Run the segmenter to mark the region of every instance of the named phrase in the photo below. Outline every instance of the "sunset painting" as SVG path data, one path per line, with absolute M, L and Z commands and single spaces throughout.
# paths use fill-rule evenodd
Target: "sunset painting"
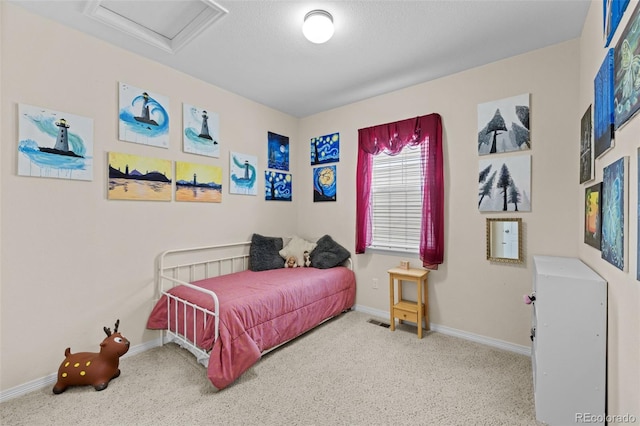
M 171 201 L 172 162 L 168 160 L 145 157 L 129 154 L 110 152 L 108 156 L 108 199 L 115 200 L 140 200 L 163 201 Z
M 222 168 L 217 166 L 208 165 L 177 161 L 176 164 L 176 201 L 186 201 L 199 202 L 220 203 L 222 200 Z

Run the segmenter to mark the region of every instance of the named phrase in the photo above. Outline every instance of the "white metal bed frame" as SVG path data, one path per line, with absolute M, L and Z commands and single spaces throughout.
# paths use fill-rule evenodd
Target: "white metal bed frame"
M 196 313 L 201 312 L 204 318 L 204 327 L 210 321 L 215 321 L 214 343 L 219 335 L 219 301 L 217 296 L 214 292 L 191 284 L 195 280 L 209 278 L 248 269 L 249 259 L 249 252 L 240 254 L 217 258 L 192 261 L 185 263 L 173 263 L 169 260 L 175 255 L 219 250 L 244 246 L 249 247 L 250 242 L 237 243 L 190 248 L 169 250 L 162 253 L 159 258 L 157 285 L 160 294 L 166 296 L 167 306 L 167 324 L 171 323 L 171 312 L 170 305 L 173 300 L 175 306 L 182 306 L 183 312 L 183 325 L 184 334 L 179 333 L 178 326 L 174 332 L 169 327 L 163 331 L 162 344 L 173 342 L 192 353 L 201 365 L 208 367 L 209 353 L 197 345 L 197 341 L 193 342 L 188 339 L 186 335 L 187 326 L 192 326 L 194 339 L 196 339 Z M 168 293 L 169 288 L 182 285 L 203 293 L 211 297 L 214 307 L 214 311 L 199 306 Z M 187 314 L 189 308 L 193 314 L 193 324 L 187 324 Z M 178 325 L 178 308 L 174 313 L 174 323 Z M 181 278 L 186 275 L 186 280 Z M 226 270 L 222 269 L 226 266 Z
M 160 295 L 166 296 L 167 310 L 167 324 L 171 324 L 171 312 L 170 305 L 173 300 L 175 306 L 182 306 L 183 312 L 182 328 L 184 334 L 179 333 L 178 320 L 178 309 L 173 313 L 176 330 L 172 330 L 168 327 L 162 331 L 162 344 L 173 342 L 192 353 L 200 364 L 207 368 L 209 360 L 209 352 L 198 346 L 197 341 L 193 342 L 187 338 L 186 331 L 188 326 L 193 328 L 193 335 L 196 340 L 197 318 L 197 312 L 203 313 L 204 321 L 204 327 L 210 321 L 215 321 L 214 343 L 219 337 L 219 301 L 215 292 L 190 284 L 194 281 L 247 270 L 249 266 L 249 252 L 250 242 L 236 243 L 168 250 L 160 254 L 158 265 L 157 286 Z M 169 289 L 178 285 L 182 285 L 208 295 L 212 299 L 214 311 L 196 305 L 169 293 Z M 237 250 L 243 247 L 242 253 L 216 258 L 208 258 L 204 255 L 204 260 L 196 260 L 183 263 L 170 261 L 176 256 L 194 253 L 211 251 L 212 255 L 226 249 Z M 187 310 L 191 308 L 192 318 L 192 324 L 187 324 Z M 350 258 L 343 265 L 352 270 L 352 262 Z M 283 343 L 262 352 L 263 355 L 288 342 Z M 328 318 L 322 322 L 327 321 L 332 318 Z

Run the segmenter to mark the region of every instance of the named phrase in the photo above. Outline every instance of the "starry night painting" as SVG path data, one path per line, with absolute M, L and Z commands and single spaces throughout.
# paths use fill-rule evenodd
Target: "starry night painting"
M 26 176 L 93 181 L 93 119 L 64 112 L 48 110 L 40 107 L 20 104 L 18 108 L 19 117 L 18 168 L 18 175 Z
M 615 114 L 614 113 L 614 49 L 609 49 L 594 80 L 593 124 L 594 140 L 594 158 L 597 159 L 607 151 L 613 147 Z
M 268 132 L 268 168 L 287 171 L 289 170 L 289 138 L 272 132 Z
M 119 87 L 119 140 L 165 148 L 169 148 L 169 101 L 167 97 L 137 88 L 120 82 Z
M 284 173 L 272 171 L 265 171 L 265 200 L 278 201 L 292 201 L 292 175 L 288 173 Z
M 257 157 L 255 156 L 243 154 L 235 152 L 230 152 L 230 168 L 229 193 L 233 194 L 250 195 L 257 195 Z
M 314 189 L 313 198 L 314 202 L 331 201 L 336 201 L 337 190 L 336 165 L 328 166 L 313 168 L 313 178 L 314 180 L 313 185 Z
M 183 148 L 184 152 L 194 154 L 218 158 L 220 157 L 219 134 L 219 115 L 214 112 L 207 112 L 207 110 L 187 104 L 183 104 Z
M 310 157 L 311 165 L 314 165 L 327 163 L 338 162 L 340 150 L 339 149 L 339 132 L 319 137 L 311 138 L 310 147 Z
M 625 243 L 624 239 L 625 227 L 625 170 L 627 169 L 628 157 L 623 157 L 603 169 L 602 196 L 602 227 L 601 250 L 601 257 L 621 270 L 625 270 L 624 254 Z

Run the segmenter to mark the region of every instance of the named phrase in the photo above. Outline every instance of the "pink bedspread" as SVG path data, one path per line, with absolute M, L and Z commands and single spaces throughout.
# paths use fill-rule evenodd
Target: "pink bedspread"
M 214 332 L 213 321 L 196 331 L 198 346 L 211 351 L 207 374 L 212 383 L 219 389 L 223 389 L 234 381 L 260 358 L 262 352 L 289 340 L 309 330 L 324 320 L 352 307 L 355 300 L 355 274 L 349 269 L 342 266 L 329 269 L 303 268 L 281 269 L 257 272 L 245 271 L 199 281 L 193 284 L 215 291 L 219 299 L 220 309 L 219 337 L 213 344 Z M 167 303 L 164 295 L 152 310 L 147 323 L 147 329 L 167 329 Z M 183 286 L 174 287 L 170 292 L 213 311 L 214 307 L 210 297 Z M 188 326 L 188 337 L 193 340 L 192 326 Z M 182 328 L 181 312 L 178 326 Z M 172 319 L 171 329 L 176 327 Z

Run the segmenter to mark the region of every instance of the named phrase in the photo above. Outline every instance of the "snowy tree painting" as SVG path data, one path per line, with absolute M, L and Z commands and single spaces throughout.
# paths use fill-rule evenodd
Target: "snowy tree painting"
M 514 156 L 479 160 L 478 207 L 480 211 L 488 211 L 492 212 L 503 211 L 531 211 L 531 155 L 525 155 Z
M 529 119 L 529 93 L 489 102 L 478 105 L 478 153 L 482 155 L 531 149 Z

